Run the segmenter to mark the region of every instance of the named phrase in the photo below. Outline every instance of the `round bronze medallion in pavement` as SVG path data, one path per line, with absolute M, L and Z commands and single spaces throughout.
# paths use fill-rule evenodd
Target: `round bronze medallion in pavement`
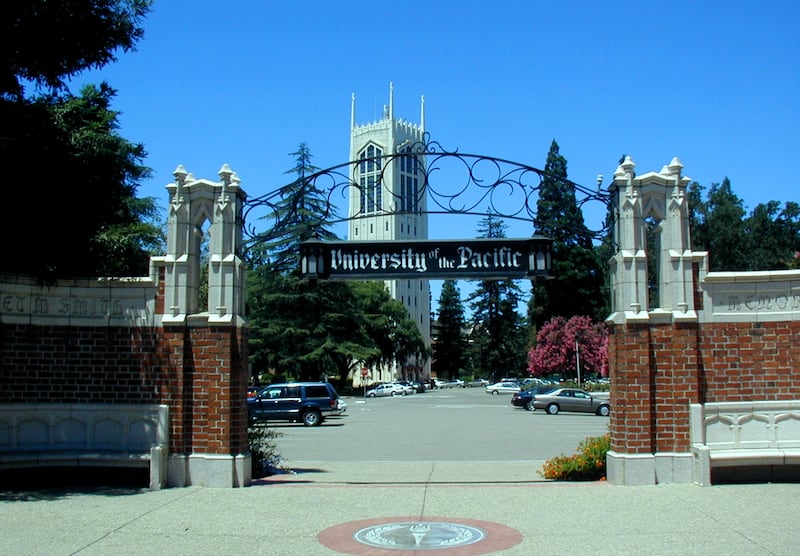
M 513 547 L 522 541 L 522 536 L 517 530 L 495 523 L 470 519 L 401 517 L 393 517 L 349 522 L 325 529 L 318 536 L 319 541 L 327 547 L 342 553 L 358 555 L 391 555 L 396 556 L 426 552 L 446 553 L 450 556 L 470 556 L 484 554 Z

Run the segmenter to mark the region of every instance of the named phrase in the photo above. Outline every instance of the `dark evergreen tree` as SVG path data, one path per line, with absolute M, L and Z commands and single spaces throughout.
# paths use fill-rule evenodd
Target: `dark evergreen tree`
M 479 282 L 477 289 L 467 298 L 472 312 L 470 341 L 472 357 L 478 360 L 471 366 L 482 374 L 486 374 L 495 379 L 510 376 L 520 375 L 524 372 L 527 330 L 524 321 L 517 313 L 517 306 L 521 298 L 521 290 L 514 280 L 484 280 Z M 490 215 L 479 223 L 478 233 L 480 238 L 504 238 L 506 226 L 504 222 Z
M 303 280 L 292 274 L 260 273 L 255 278 L 248 292 L 251 325 L 250 340 L 251 362 L 256 374 L 270 370 L 281 376 L 304 380 L 320 380 L 323 376 L 336 377 L 345 375 L 354 361 L 364 361 L 377 356 L 377 349 L 369 338 L 362 313 L 353 310 L 357 303 L 346 283 Z
M 697 206 L 689 206 L 693 216 L 689 219 L 692 230 L 692 242 L 697 250 L 705 250 L 709 252 L 709 266 L 711 271 L 740 271 L 748 269 L 748 255 L 745 248 L 746 240 L 744 223 L 745 211 L 742 200 L 733 192 L 729 179 L 726 177 L 721 184 L 712 184 L 705 202 L 698 202 L 702 189 L 699 185 L 690 190 L 690 202 L 694 201 Z
M 690 238 L 693 250 L 705 250 L 707 232 L 705 228 L 705 217 L 708 211 L 708 207 L 703 198 L 704 187 L 697 182 L 691 182 L 687 190 L 688 210 L 688 218 L 690 230 Z
M 433 343 L 432 369 L 440 379 L 457 379 L 465 366 L 467 353 L 467 339 L 465 335 L 465 320 L 464 309 L 459 290 L 454 280 L 444 280 L 442 287 L 439 302 L 439 307 L 435 337 Z
M 369 365 L 415 358 L 423 362 L 429 355 L 417 327 L 410 321 L 405 307 L 390 297 L 383 282 L 364 283 L 313 281 L 301 278 L 299 266 L 299 243 L 310 238 L 337 239 L 325 226 L 331 210 L 323 194 L 306 178 L 314 172 L 309 147 L 302 143 L 294 155 L 296 164 L 289 172 L 297 177 L 292 183 L 278 191 L 273 215 L 269 220 L 274 225 L 260 235 L 264 243 L 253 247 L 257 255 L 252 258 L 252 268 L 248 273 L 248 314 L 250 321 L 250 362 L 256 375 L 270 370 L 284 377 L 317 380 L 324 376 L 344 378 L 354 365 Z
M 800 205 L 795 202 L 787 202 L 781 210 L 779 201 L 769 201 L 768 203 L 757 205 L 746 219 L 744 225 L 744 232 L 747 239 L 745 249 L 749 256 L 748 261 L 748 270 L 782 270 L 792 268 L 797 264 L 800 247 Z
M 772 200 L 765 204 L 758 204 L 747 217 L 743 203 L 733 191 L 729 179 L 725 178 L 721 184 L 713 184 L 708 193 L 708 200 L 703 199 L 704 188 L 696 182 L 691 184 L 689 190 L 689 202 L 692 249 L 709 251 L 709 266 L 712 271 L 738 271 L 781 270 L 796 267 L 798 258 L 796 254 L 800 249 L 800 206 L 795 202 L 787 202 L 781 210 L 780 202 Z
M 548 153 L 537 204 L 537 213 L 534 222 L 535 232 L 553 239 L 553 279 L 539 281 L 534 285 L 532 298 L 529 303 L 529 318 L 537 329 L 555 316 L 571 317 L 577 315 L 586 315 L 601 321 L 608 315 L 604 312 L 607 306 L 603 296 L 604 273 L 600 267 L 599 256 L 592 244 L 592 235 L 585 225 L 582 212 L 577 204 L 574 186 L 567 180 L 567 161 L 560 153 L 558 145 L 554 139 Z
M 416 323 L 411 319 L 405 305 L 391 297 L 385 283 L 377 281 L 356 281 L 347 283 L 356 301 L 356 311 L 363 316 L 365 329 L 374 349 L 371 355 L 356 362 L 368 366 L 390 364 L 396 361 L 401 363 L 403 378 L 418 378 L 419 368 L 431 356 L 428 349 Z
M 611 291 L 609 271 L 610 262 L 616 252 L 616 247 L 614 241 L 614 229 L 615 207 L 613 203 L 610 203 L 607 208 L 604 227 L 605 232 L 598 245 L 594 247 L 598 262 L 598 271 L 601 277 L 600 295 L 600 299 L 598 303 L 598 310 L 595 316 L 598 322 L 602 322 L 611 312 Z
M 77 0 L 73 2 L 24 1 L 9 0 L 0 10 L 0 120 L 0 163 L 4 167 L 29 169 L 4 195 L 4 204 L 10 212 L 0 223 L 0 236 L 15 239 L 6 243 L 0 271 L 32 274 L 44 281 L 61 277 L 113 275 L 140 275 L 147 272 L 149 256 L 164 247 L 154 198 L 136 199 L 136 188 L 151 172 L 141 164 L 146 155 L 143 145 L 129 142 L 118 134 L 118 113 L 110 110 L 115 91 L 107 84 L 85 86 L 77 96 L 68 92 L 65 82 L 88 68 L 98 68 L 114 60 L 117 50 L 131 50 L 144 33 L 139 24 L 149 10 L 151 1 Z M 35 215 L 42 231 L 19 234 L 21 223 L 15 214 Z M 26 96 L 25 85 L 35 88 L 36 96 Z
M 308 177 L 319 169 L 311 163 L 312 155 L 307 144 L 301 143 L 296 151 L 289 154 L 295 157 L 295 166 L 285 173 L 295 176 L 295 180 L 280 189 L 276 194 L 277 199 L 274 205 L 273 214 L 269 217 L 274 224 L 267 233 L 262 234 L 262 243 L 258 250 L 260 258 L 266 260 L 271 271 L 280 273 L 299 272 L 300 261 L 299 244 L 309 239 L 334 240 L 338 236 L 325 225 L 329 220 L 336 217 L 335 209 L 326 196 Z
M 5 0 L 0 8 L 0 67 L 0 97 L 22 101 L 26 95 L 24 87 L 27 82 L 37 88 L 54 91 L 64 88 L 67 80 L 88 69 L 97 69 L 115 61 L 118 51 L 132 51 L 144 33 L 141 24 L 151 8 L 153 0 L 77 0 L 63 1 L 41 0 Z

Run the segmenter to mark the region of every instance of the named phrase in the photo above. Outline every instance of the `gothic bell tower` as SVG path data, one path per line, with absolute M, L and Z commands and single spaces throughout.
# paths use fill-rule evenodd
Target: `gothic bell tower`
M 349 203 L 349 239 L 355 241 L 428 240 L 427 201 L 425 190 L 424 158 L 412 156 L 412 145 L 423 143 L 425 131 L 424 97 L 421 97 L 419 124 L 396 118 L 394 112 L 393 87 L 390 83 L 389 102 L 384 108 L 382 119 L 364 124 L 356 124 L 355 93 L 351 102 L 350 161 L 360 161 L 353 169 L 353 180 L 360 186 L 351 188 Z M 427 346 L 431 344 L 430 329 L 430 289 L 428 280 L 403 279 L 385 282 L 390 294 L 407 308 L 410 316 L 418 326 Z M 400 378 L 417 379 L 430 377 L 430 361 L 424 362 L 397 362 L 397 368 L 390 370 L 391 377 L 381 376 L 380 380 Z M 408 152 L 409 156 L 390 157 L 390 155 Z

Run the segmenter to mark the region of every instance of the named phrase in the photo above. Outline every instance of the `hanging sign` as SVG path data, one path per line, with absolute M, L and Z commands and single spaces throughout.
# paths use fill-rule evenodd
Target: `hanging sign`
M 300 244 L 301 272 L 304 277 L 315 279 L 393 279 L 406 278 L 429 279 L 505 279 L 547 277 L 551 267 L 551 240 L 541 235 L 524 239 L 497 238 L 493 239 L 398 241 L 340 241 L 326 242 L 318 240 L 310 240 Z

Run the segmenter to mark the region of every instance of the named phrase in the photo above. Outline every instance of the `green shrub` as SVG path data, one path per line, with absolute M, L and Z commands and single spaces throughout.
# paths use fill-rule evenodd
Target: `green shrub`
M 256 425 L 248 428 L 248 442 L 251 455 L 252 469 L 252 478 L 259 478 L 286 471 L 283 467 L 282 457 L 278 454 L 274 439 L 283 435 L 281 433 L 265 426 Z
M 578 452 L 570 457 L 562 455 L 546 461 L 543 467 L 538 473 L 547 479 L 564 480 L 596 480 L 605 479 L 606 471 L 606 455 L 610 448 L 610 433 L 599 437 L 588 437 L 579 444 Z

